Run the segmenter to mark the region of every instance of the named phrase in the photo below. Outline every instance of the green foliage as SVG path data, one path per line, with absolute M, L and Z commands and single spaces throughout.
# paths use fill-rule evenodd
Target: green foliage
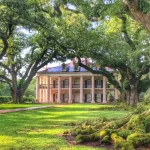
M 35 97 L 36 85 L 36 79 L 34 77 L 31 82 L 25 92 L 24 96 L 29 97 Z
M 141 103 L 138 103 L 136 108 L 134 112 L 138 114 L 141 113 L 146 110 L 145 106 L 143 102 L 139 102 Z
M 145 105 L 150 104 L 150 94 L 146 94 L 148 95 L 145 95 L 143 102 Z
M 23 98 L 23 102 L 28 103 L 35 103 L 36 102 L 36 98 L 34 97 L 28 97 L 24 96 Z
M 116 104 L 109 106 L 111 105 L 106 105 L 102 107 L 96 108 L 91 108 L 88 110 L 109 110 L 118 111 L 122 110 L 126 111 L 130 111 L 134 109 L 134 107 L 132 107 L 126 104 L 126 103 L 121 102 L 117 104 Z
M 142 12 L 147 13 L 149 13 L 150 11 L 150 2 L 147 0 L 140 0 L 138 1 L 139 7 L 142 11 Z
M 0 96 L 5 95 L 6 96 L 10 96 L 10 89 L 9 85 L 2 83 L 0 83 Z
M 7 103 L 11 101 L 12 100 L 11 96 L 0 96 L 0 103 Z

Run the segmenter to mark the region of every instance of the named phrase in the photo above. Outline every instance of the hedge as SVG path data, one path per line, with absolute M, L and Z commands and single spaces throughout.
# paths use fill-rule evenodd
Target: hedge
M 0 103 L 7 103 L 11 101 L 12 100 L 11 96 L 0 96 Z M 24 102 L 33 102 L 31 103 L 35 102 L 35 98 L 33 97 L 28 97 L 24 96 L 23 99 Z
M 11 96 L 0 96 L 0 103 L 6 103 L 11 101 L 12 100 Z

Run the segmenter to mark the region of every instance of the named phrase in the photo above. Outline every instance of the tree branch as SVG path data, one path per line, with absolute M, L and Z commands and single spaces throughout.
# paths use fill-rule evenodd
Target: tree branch
M 84 65 L 81 61 L 80 57 L 78 56 L 77 55 L 78 60 L 78 64 L 81 68 L 82 67 L 88 71 L 94 74 L 100 74 L 106 77 L 107 77 L 107 78 L 109 82 L 110 83 L 114 85 L 116 89 L 117 88 L 120 92 L 121 88 L 119 84 L 118 81 L 116 81 L 113 75 L 114 74 L 109 72 L 105 69 L 101 70 L 94 70 L 86 65 Z
M 122 15 L 118 17 L 121 19 L 123 24 L 122 25 L 122 33 L 124 33 L 124 38 L 127 43 L 128 43 L 132 50 L 136 50 L 136 46 L 135 45 L 129 36 L 127 30 L 126 25 L 127 27 L 127 20 L 126 16 Z

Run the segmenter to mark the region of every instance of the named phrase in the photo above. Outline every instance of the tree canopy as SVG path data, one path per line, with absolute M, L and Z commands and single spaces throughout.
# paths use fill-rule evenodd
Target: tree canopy
M 120 0 L 109 1 L 97 0 L 86 0 L 82 1 L 76 0 L 57 0 L 51 1 L 47 0 L 43 1 L 31 0 L 24 0 L 20 2 L 19 0 L 2 0 L 0 8 L 1 20 L 0 25 L 0 62 L 1 70 L 0 78 L 2 82 L 6 82 L 10 87 L 13 98 L 15 102 L 21 101 L 24 92 L 35 75 L 38 70 L 49 63 L 58 60 L 64 61 L 67 58 L 71 58 L 75 56 L 79 57 L 79 64 L 88 70 L 94 73 L 99 73 L 105 75 L 108 79 L 117 89 L 121 91 L 130 89 L 128 96 L 131 95 L 131 89 L 136 89 L 136 92 L 142 91 L 145 80 L 147 81 L 147 74 L 149 70 L 149 34 L 142 28 L 145 27 L 149 32 L 149 22 L 147 21 L 149 17 L 149 1 L 134 0 L 130 1 L 128 0 L 124 1 Z M 81 63 L 79 56 L 85 56 L 94 58 L 101 68 L 102 69 L 97 72 Z M 103 66 L 109 66 L 120 73 L 119 83 L 114 77 L 112 73 L 106 71 Z M 133 18 L 141 24 L 136 23 L 132 18 Z M 29 34 L 25 34 L 27 30 Z

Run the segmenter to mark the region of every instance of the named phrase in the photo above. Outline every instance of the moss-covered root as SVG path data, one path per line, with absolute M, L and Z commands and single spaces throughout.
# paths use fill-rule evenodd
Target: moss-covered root
M 144 146 L 150 144 L 150 133 L 145 134 L 139 133 L 132 133 L 134 134 L 130 134 L 127 138 L 127 142 L 128 142 L 132 143 L 134 147 Z
M 97 132 L 93 134 L 85 135 L 79 134 L 76 138 L 77 143 L 83 143 L 91 141 L 97 141 L 99 138 L 99 133 Z
M 126 117 L 113 121 L 107 123 L 103 128 L 104 129 L 117 129 L 123 126 L 129 121 L 131 116 L 127 116 L 129 117 Z
M 135 149 L 132 143 L 128 142 L 127 143 L 125 139 L 124 139 L 120 136 L 119 136 L 115 133 L 114 132 L 111 136 L 111 139 L 114 144 L 114 147 L 117 148 L 121 148 L 121 150 L 135 150 Z
M 116 148 L 117 147 L 121 147 L 121 142 L 122 144 L 125 140 L 121 137 L 119 136 L 115 133 L 114 132 L 111 136 L 111 138 Z
M 80 128 L 82 127 L 72 129 L 71 134 L 71 135 L 75 136 L 81 134 L 85 135 L 94 133 L 99 130 L 97 129 L 96 129 L 93 127 L 88 125 L 86 128 Z

